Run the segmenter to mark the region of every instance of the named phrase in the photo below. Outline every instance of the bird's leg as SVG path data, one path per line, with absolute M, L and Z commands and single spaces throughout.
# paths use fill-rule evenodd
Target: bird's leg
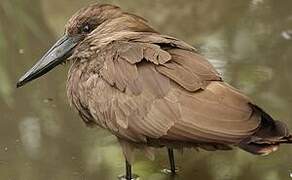
M 129 142 L 122 139 L 118 139 L 123 151 L 125 159 L 125 167 L 126 173 L 127 174 L 118 176 L 118 179 L 123 180 L 136 180 L 140 177 L 138 175 L 134 174 L 132 174 L 132 167 L 131 165 L 134 160 L 134 148 L 133 144 L 129 143 Z
M 173 148 L 167 148 L 168 152 L 169 161 L 170 167 L 170 169 L 163 169 L 162 172 L 166 174 L 171 175 L 173 176 L 177 174 L 178 170 L 177 168 L 176 170 L 175 161 L 174 155 Z
M 170 166 L 170 171 L 172 175 L 175 175 L 176 173 L 175 161 L 174 157 L 174 153 L 172 148 L 166 148 L 168 149 L 168 153 Z
M 132 180 L 132 171 L 131 166 L 127 160 L 126 161 L 126 177 L 125 175 L 126 180 Z
M 127 159 L 125 162 L 126 175 L 122 175 L 118 176 L 118 179 L 121 180 L 138 180 L 139 178 L 139 176 L 135 174 L 132 174 L 132 169 L 131 165 L 128 161 Z

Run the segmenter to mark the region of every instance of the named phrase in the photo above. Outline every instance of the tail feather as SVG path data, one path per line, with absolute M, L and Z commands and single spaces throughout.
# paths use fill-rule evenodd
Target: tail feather
M 292 135 L 289 135 L 289 137 L 285 138 L 284 141 L 281 142 L 281 144 L 292 144 Z
M 259 113 L 261 117 L 261 123 L 257 131 L 252 135 L 243 140 L 239 145 L 239 147 L 246 151 L 247 151 L 254 154 L 260 154 L 264 155 L 268 154 L 277 150 L 279 145 L 287 143 L 288 144 L 292 143 L 292 135 L 289 133 L 287 125 L 285 123 L 275 120 L 268 114 L 256 105 L 250 104 L 254 111 L 254 113 Z

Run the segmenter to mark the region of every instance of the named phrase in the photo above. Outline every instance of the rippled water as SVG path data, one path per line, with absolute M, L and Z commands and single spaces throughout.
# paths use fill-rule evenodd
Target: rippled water
M 68 105 L 65 93 L 65 83 L 68 67 L 61 66 L 47 75 L 20 89 L 15 89 L 15 83 L 22 73 L 30 67 L 55 40 L 63 31 L 63 26 L 71 14 L 90 1 L 70 0 L 1 0 L 0 5 L 0 156 L 0 180 L 111 180 L 124 173 L 124 164 L 122 154 L 115 138 L 107 132 L 101 129 L 91 129 L 86 127 L 75 112 Z M 292 70 L 292 0 L 286 0 L 223 0 L 219 1 L 207 0 L 171 0 L 165 1 L 153 0 L 149 1 L 135 0 L 109 0 L 104 2 L 113 3 L 121 6 L 128 11 L 136 13 L 146 18 L 160 32 L 178 37 L 195 46 L 209 59 L 224 76 L 224 79 L 253 98 L 255 102 L 271 113 L 275 117 L 284 121 L 292 128 Z M 180 175 L 173 179 L 187 180 L 195 179 L 200 180 L 279 180 L 291 179 L 292 165 L 292 146 L 283 145 L 279 151 L 269 156 L 254 156 L 240 150 L 235 150 L 228 152 L 210 152 L 190 150 L 176 153 L 177 163 L 180 169 Z M 168 166 L 167 154 L 165 149 L 159 149 L 155 161 L 149 161 L 139 152 L 134 165 L 134 172 L 140 175 L 142 179 L 157 180 L 168 180 L 172 179 L 159 171 Z

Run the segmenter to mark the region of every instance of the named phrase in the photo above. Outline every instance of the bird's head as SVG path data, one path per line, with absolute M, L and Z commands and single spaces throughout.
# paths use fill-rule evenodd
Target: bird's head
M 123 12 L 120 8 L 115 6 L 111 5 L 92 4 L 80 10 L 71 17 L 67 23 L 65 27 L 65 33 L 45 54 L 38 62 L 19 79 L 17 83 L 17 87 L 20 87 L 33 80 L 45 74 L 58 65 L 64 62 L 71 57 L 75 50 L 82 44 L 91 37 L 94 37 L 103 33 L 110 32 L 126 30 L 126 29 L 131 30 L 136 27 L 136 31 L 147 29 L 146 21 L 139 17 L 128 13 Z

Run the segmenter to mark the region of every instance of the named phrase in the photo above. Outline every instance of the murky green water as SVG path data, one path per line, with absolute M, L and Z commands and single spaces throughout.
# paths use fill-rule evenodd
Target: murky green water
M 61 66 L 47 75 L 20 89 L 15 88 L 16 81 L 42 54 L 63 32 L 63 26 L 71 14 L 88 3 L 88 0 L 0 0 L 0 7 L 0 179 L 7 180 L 112 180 L 124 172 L 124 164 L 122 154 L 115 138 L 105 131 L 100 129 L 91 129 L 86 127 L 75 112 L 68 105 L 65 92 L 65 83 L 68 67 Z M 196 46 L 215 64 L 219 71 L 223 73 L 226 80 L 253 98 L 255 102 L 271 113 L 275 117 L 284 121 L 292 127 L 292 0 L 222 0 L 218 1 L 210 0 L 153 0 L 149 1 L 141 0 L 109 0 L 101 1 L 117 4 L 130 11 L 145 17 L 159 31 L 182 39 Z M 228 152 L 211 152 L 188 150 L 176 153 L 177 163 L 181 169 L 180 175 L 174 179 L 187 180 L 284 180 L 292 179 L 289 175 L 292 171 L 292 146 L 283 145 L 278 152 L 266 157 L 254 156 L 240 150 L 236 150 Z M 134 172 L 138 174 L 145 180 L 168 180 L 173 179 L 159 172 L 168 165 L 166 150 L 160 149 L 154 162 L 148 160 L 139 152 L 134 167 Z

